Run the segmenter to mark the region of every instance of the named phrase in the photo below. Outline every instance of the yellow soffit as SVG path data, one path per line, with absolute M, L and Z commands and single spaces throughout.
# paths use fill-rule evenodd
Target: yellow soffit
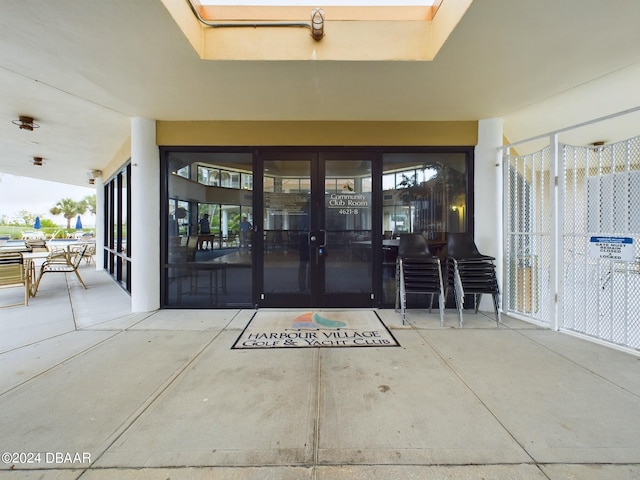
M 368 61 L 432 61 L 470 5 L 473 0 L 441 0 L 435 7 L 324 7 L 324 37 L 317 41 L 312 38 L 310 29 L 278 26 L 244 27 L 237 25 L 247 25 L 290 22 L 310 23 L 312 9 L 304 7 L 221 7 L 201 6 L 197 0 L 191 0 L 201 17 L 214 26 L 205 25 L 195 15 L 188 0 L 161 0 L 199 56 L 205 60 L 289 61 L 293 60 Z

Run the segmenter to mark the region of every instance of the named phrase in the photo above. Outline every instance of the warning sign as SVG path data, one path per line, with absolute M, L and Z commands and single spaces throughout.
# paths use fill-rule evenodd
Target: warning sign
M 635 261 L 635 246 L 632 238 L 628 237 L 600 237 L 594 236 L 590 238 L 590 255 L 591 257 L 625 261 Z

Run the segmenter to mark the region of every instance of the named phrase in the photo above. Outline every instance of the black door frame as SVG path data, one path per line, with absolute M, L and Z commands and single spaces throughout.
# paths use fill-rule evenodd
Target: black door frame
M 253 204 L 254 212 L 259 212 L 256 200 L 262 191 L 261 172 L 257 167 L 258 154 L 293 153 L 303 151 L 310 152 L 334 152 L 345 155 L 352 152 L 368 153 L 373 160 L 372 169 L 372 188 L 375 200 L 372 206 L 372 220 L 373 224 L 372 241 L 374 246 L 373 251 L 372 268 L 374 276 L 374 307 L 391 307 L 393 303 L 385 302 L 383 295 L 382 254 L 380 246 L 382 242 L 382 219 L 383 202 L 382 179 L 384 154 L 420 154 L 461 153 L 466 156 L 466 175 L 467 215 L 466 231 L 474 232 L 474 146 L 364 146 L 352 147 L 332 146 L 328 147 L 316 146 L 217 146 L 159 146 L 161 167 L 160 184 L 161 208 L 159 214 L 161 237 L 161 255 L 158 260 L 161 273 L 160 291 L 161 295 L 161 308 L 185 308 L 185 305 L 168 304 L 168 271 L 170 267 L 167 263 L 168 252 L 167 235 L 168 201 L 169 196 L 168 181 L 170 173 L 168 169 L 168 156 L 171 152 L 186 153 L 252 153 L 254 178 L 253 193 Z M 252 292 L 247 307 L 259 305 L 262 282 L 256 268 L 252 268 Z M 261 242 L 254 247 L 254 252 L 262 247 L 261 235 L 254 234 L 254 240 Z
M 274 293 L 266 294 L 264 286 L 264 202 L 263 195 L 254 195 L 253 199 L 254 216 L 255 241 L 253 253 L 254 277 L 254 304 L 258 307 L 298 307 L 302 308 L 337 307 L 363 308 L 380 306 L 382 301 L 381 261 L 382 221 L 381 211 L 382 205 L 382 194 L 381 155 L 379 151 L 365 148 L 330 148 L 289 147 L 285 148 L 262 148 L 254 152 L 254 191 L 263 192 L 264 161 L 273 160 L 310 160 L 310 175 L 312 188 L 311 197 L 311 208 L 316 214 L 311 216 L 310 232 L 309 236 L 311 243 L 309 268 L 310 292 L 301 294 L 289 293 L 280 294 Z M 372 237 L 371 261 L 372 277 L 371 292 L 360 294 L 329 294 L 324 292 L 325 278 L 325 260 L 321 253 L 317 259 L 312 257 L 319 252 L 324 240 L 325 207 L 324 192 L 325 162 L 336 159 L 348 161 L 366 160 L 371 162 L 372 189 L 371 223 Z

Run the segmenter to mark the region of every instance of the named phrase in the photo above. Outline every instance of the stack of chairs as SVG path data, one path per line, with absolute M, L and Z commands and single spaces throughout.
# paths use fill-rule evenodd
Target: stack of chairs
M 434 295 L 438 294 L 441 326 L 444 326 L 444 316 L 445 300 L 440 259 L 431 253 L 426 240 L 423 235 L 419 234 L 401 234 L 399 241 L 398 255 L 396 262 L 396 312 L 400 306 L 403 324 L 405 323 L 406 300 L 407 294 L 430 294 L 429 313 L 432 307 Z
M 500 323 L 500 293 L 494 265 L 495 257 L 484 255 L 479 252 L 471 235 L 467 233 L 448 233 L 447 238 L 447 296 L 450 289 L 454 290 L 459 317 L 459 323 L 461 327 L 463 323 L 462 313 L 465 295 L 473 295 L 475 311 L 477 314 L 482 294 L 491 294 L 493 298 L 497 327 Z

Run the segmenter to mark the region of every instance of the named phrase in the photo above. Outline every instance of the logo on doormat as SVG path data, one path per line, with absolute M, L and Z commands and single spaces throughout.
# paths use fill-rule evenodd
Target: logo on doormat
M 373 347 L 398 346 L 397 342 L 389 330 L 374 311 L 274 311 L 257 311 L 237 339 L 232 348 L 239 349 L 297 347 Z
M 343 328 L 347 325 L 345 322 L 328 319 L 315 312 L 309 312 L 298 316 L 293 320 L 292 327 L 295 328 L 310 328 L 314 329 L 323 328 Z

